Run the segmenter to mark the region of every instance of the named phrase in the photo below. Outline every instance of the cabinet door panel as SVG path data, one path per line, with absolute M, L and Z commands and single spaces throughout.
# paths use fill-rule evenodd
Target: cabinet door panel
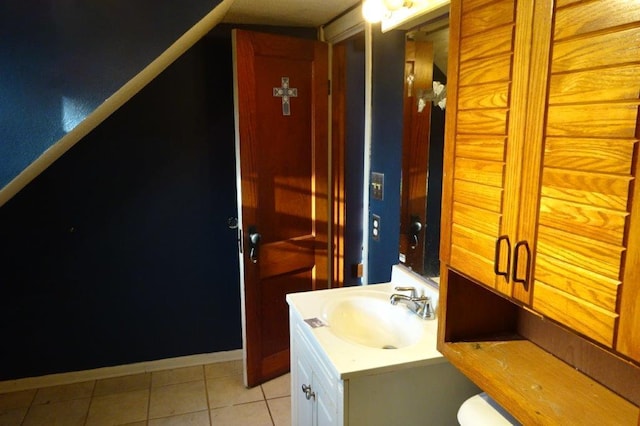
M 559 8 L 556 14 L 556 18 L 554 37 L 557 40 L 590 32 L 597 31 L 613 27 L 628 24 L 640 20 L 640 3 L 631 1 L 624 1 L 599 0 L 570 8 Z
M 553 257 L 584 269 L 596 272 L 612 279 L 617 279 L 619 276 L 623 249 L 612 245 L 594 242 L 593 240 L 544 226 L 540 226 L 538 232 L 538 251 Z
M 535 291 L 536 310 L 549 317 L 554 319 L 591 338 L 606 345 L 611 346 L 613 342 L 614 330 L 615 323 L 618 315 L 602 309 L 594 305 L 579 298 L 575 298 L 564 292 L 559 291 L 537 280 L 534 285 Z
M 455 158 L 472 158 L 491 161 L 504 162 L 506 138 L 504 137 L 469 135 L 458 135 L 456 142 Z
M 560 41 L 554 44 L 552 63 L 552 72 L 556 73 L 600 67 L 604 67 L 636 62 L 640 54 L 640 28 L 631 29 L 602 34 L 597 33 L 590 37 Z
M 507 53 L 491 57 L 474 60 L 469 60 L 459 64 L 459 83 L 461 88 L 467 85 L 476 84 L 481 84 L 493 82 L 509 81 L 511 76 L 511 51 Z
M 565 74 L 556 74 L 551 76 L 549 91 L 549 103 L 554 104 L 584 102 L 586 98 L 598 102 L 628 100 L 637 100 L 640 83 L 640 68 L 634 65 L 607 68 L 605 75 L 600 69 L 579 71 Z
M 480 33 L 472 37 L 467 38 L 460 48 L 461 61 L 494 56 L 498 54 L 510 52 L 512 50 L 513 26 L 503 26 L 486 32 Z
M 456 179 L 471 182 L 481 182 L 486 185 L 498 188 L 502 188 L 503 184 L 504 164 L 505 163 L 462 158 L 457 158 L 455 164 Z
M 492 3 L 489 7 L 485 7 L 479 8 L 477 4 L 470 4 L 466 1 L 463 5 L 463 16 L 461 30 L 462 37 L 467 37 L 477 33 L 487 31 L 500 26 L 508 25 L 512 25 L 514 20 L 514 4 L 513 0 L 500 0 L 502 1 Z
M 458 129 L 459 133 L 466 134 L 491 135 L 506 135 L 508 112 L 506 109 L 477 109 L 475 110 L 469 110 L 459 111 L 458 118 Z
M 588 300 L 596 305 L 613 313 L 616 312 L 617 299 L 621 282 L 567 263 L 550 256 L 543 253 L 538 253 L 536 260 L 536 271 L 535 275 L 537 280 L 547 283 L 552 282 L 554 287 L 576 297 L 584 300 Z
M 598 241 L 619 246 L 623 244 L 627 213 L 594 207 L 582 204 L 567 202 L 560 200 L 542 197 L 540 203 L 540 214 L 539 223 L 543 225 L 578 235 Z
M 503 189 L 477 183 L 460 180 L 456 180 L 454 184 L 454 193 L 455 201 L 459 203 L 464 204 L 497 213 L 502 212 L 502 190 Z
M 541 192 L 542 196 L 580 203 L 597 207 L 626 211 L 628 203 L 630 177 L 626 177 L 608 174 L 576 172 L 568 170 L 554 169 L 546 167 L 543 172 Z
M 493 212 L 474 208 L 468 205 L 460 203 L 454 203 L 453 210 L 453 224 L 464 224 L 469 228 L 479 233 L 487 235 L 498 235 L 500 230 L 500 215 Z
M 551 136 L 594 137 L 635 138 L 635 123 L 637 118 L 638 106 L 637 102 L 628 102 L 630 103 L 605 105 L 599 104 L 569 105 L 553 105 L 549 106 L 547 126 L 547 134 Z
M 601 173 L 608 174 L 631 175 L 631 164 L 630 160 L 633 156 L 635 140 L 575 138 L 547 137 L 545 144 L 545 166 L 549 168 L 563 168 L 570 167 L 575 171 L 588 171 L 597 170 Z

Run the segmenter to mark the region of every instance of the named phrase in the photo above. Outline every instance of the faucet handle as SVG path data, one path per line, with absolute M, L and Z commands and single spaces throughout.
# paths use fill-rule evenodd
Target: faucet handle
M 413 298 L 417 297 L 417 293 L 415 287 L 409 286 L 399 286 L 394 288 L 397 291 L 410 291 L 411 293 L 411 297 Z

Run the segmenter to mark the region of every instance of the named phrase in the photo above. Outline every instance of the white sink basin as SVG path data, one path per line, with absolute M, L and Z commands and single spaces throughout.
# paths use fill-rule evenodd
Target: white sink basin
M 389 302 L 389 293 L 374 291 L 361 291 L 356 294 L 348 295 L 329 301 L 324 307 L 322 314 L 323 319 L 327 322 L 331 332 L 343 340 L 373 348 L 386 349 L 398 349 L 416 344 L 422 339 L 424 331 L 424 321 L 413 313 L 405 306 L 401 304 L 394 306 Z

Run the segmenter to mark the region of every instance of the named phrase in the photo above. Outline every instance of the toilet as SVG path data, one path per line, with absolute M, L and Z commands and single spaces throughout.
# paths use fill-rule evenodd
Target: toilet
M 457 414 L 458 423 L 462 426 L 501 426 L 520 425 L 520 423 L 489 396 L 484 392 L 473 396 L 466 400 L 460 407 Z

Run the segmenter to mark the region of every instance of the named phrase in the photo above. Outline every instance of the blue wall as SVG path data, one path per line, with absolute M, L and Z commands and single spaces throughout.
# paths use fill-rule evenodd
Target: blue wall
M 167 0 L 115 0 L 104 2 L 41 0 L 0 2 L 0 189 L 4 186 L 99 105 L 139 72 L 217 5 L 222 0 L 186 0 L 178 2 Z
M 238 349 L 242 347 L 238 256 L 235 231 L 227 229 L 227 217 L 236 216 L 235 146 L 233 116 L 233 92 L 230 26 L 217 27 L 8 202 L 0 208 L 0 334 L 3 344 L 0 354 L 0 380 L 88 369 L 171 357 Z M 269 31 L 313 38 L 314 29 L 273 28 Z
M 392 31 L 382 34 L 378 28 L 373 28 L 373 74 L 371 171 L 384 173 L 384 201 L 370 199 L 369 214 L 375 214 L 381 217 L 380 240 L 373 240 L 369 231 L 369 247 L 368 262 L 369 283 L 388 282 L 391 277 L 391 267 L 398 262 L 400 222 L 400 190 L 402 155 L 403 93 L 405 32 L 401 31 Z

